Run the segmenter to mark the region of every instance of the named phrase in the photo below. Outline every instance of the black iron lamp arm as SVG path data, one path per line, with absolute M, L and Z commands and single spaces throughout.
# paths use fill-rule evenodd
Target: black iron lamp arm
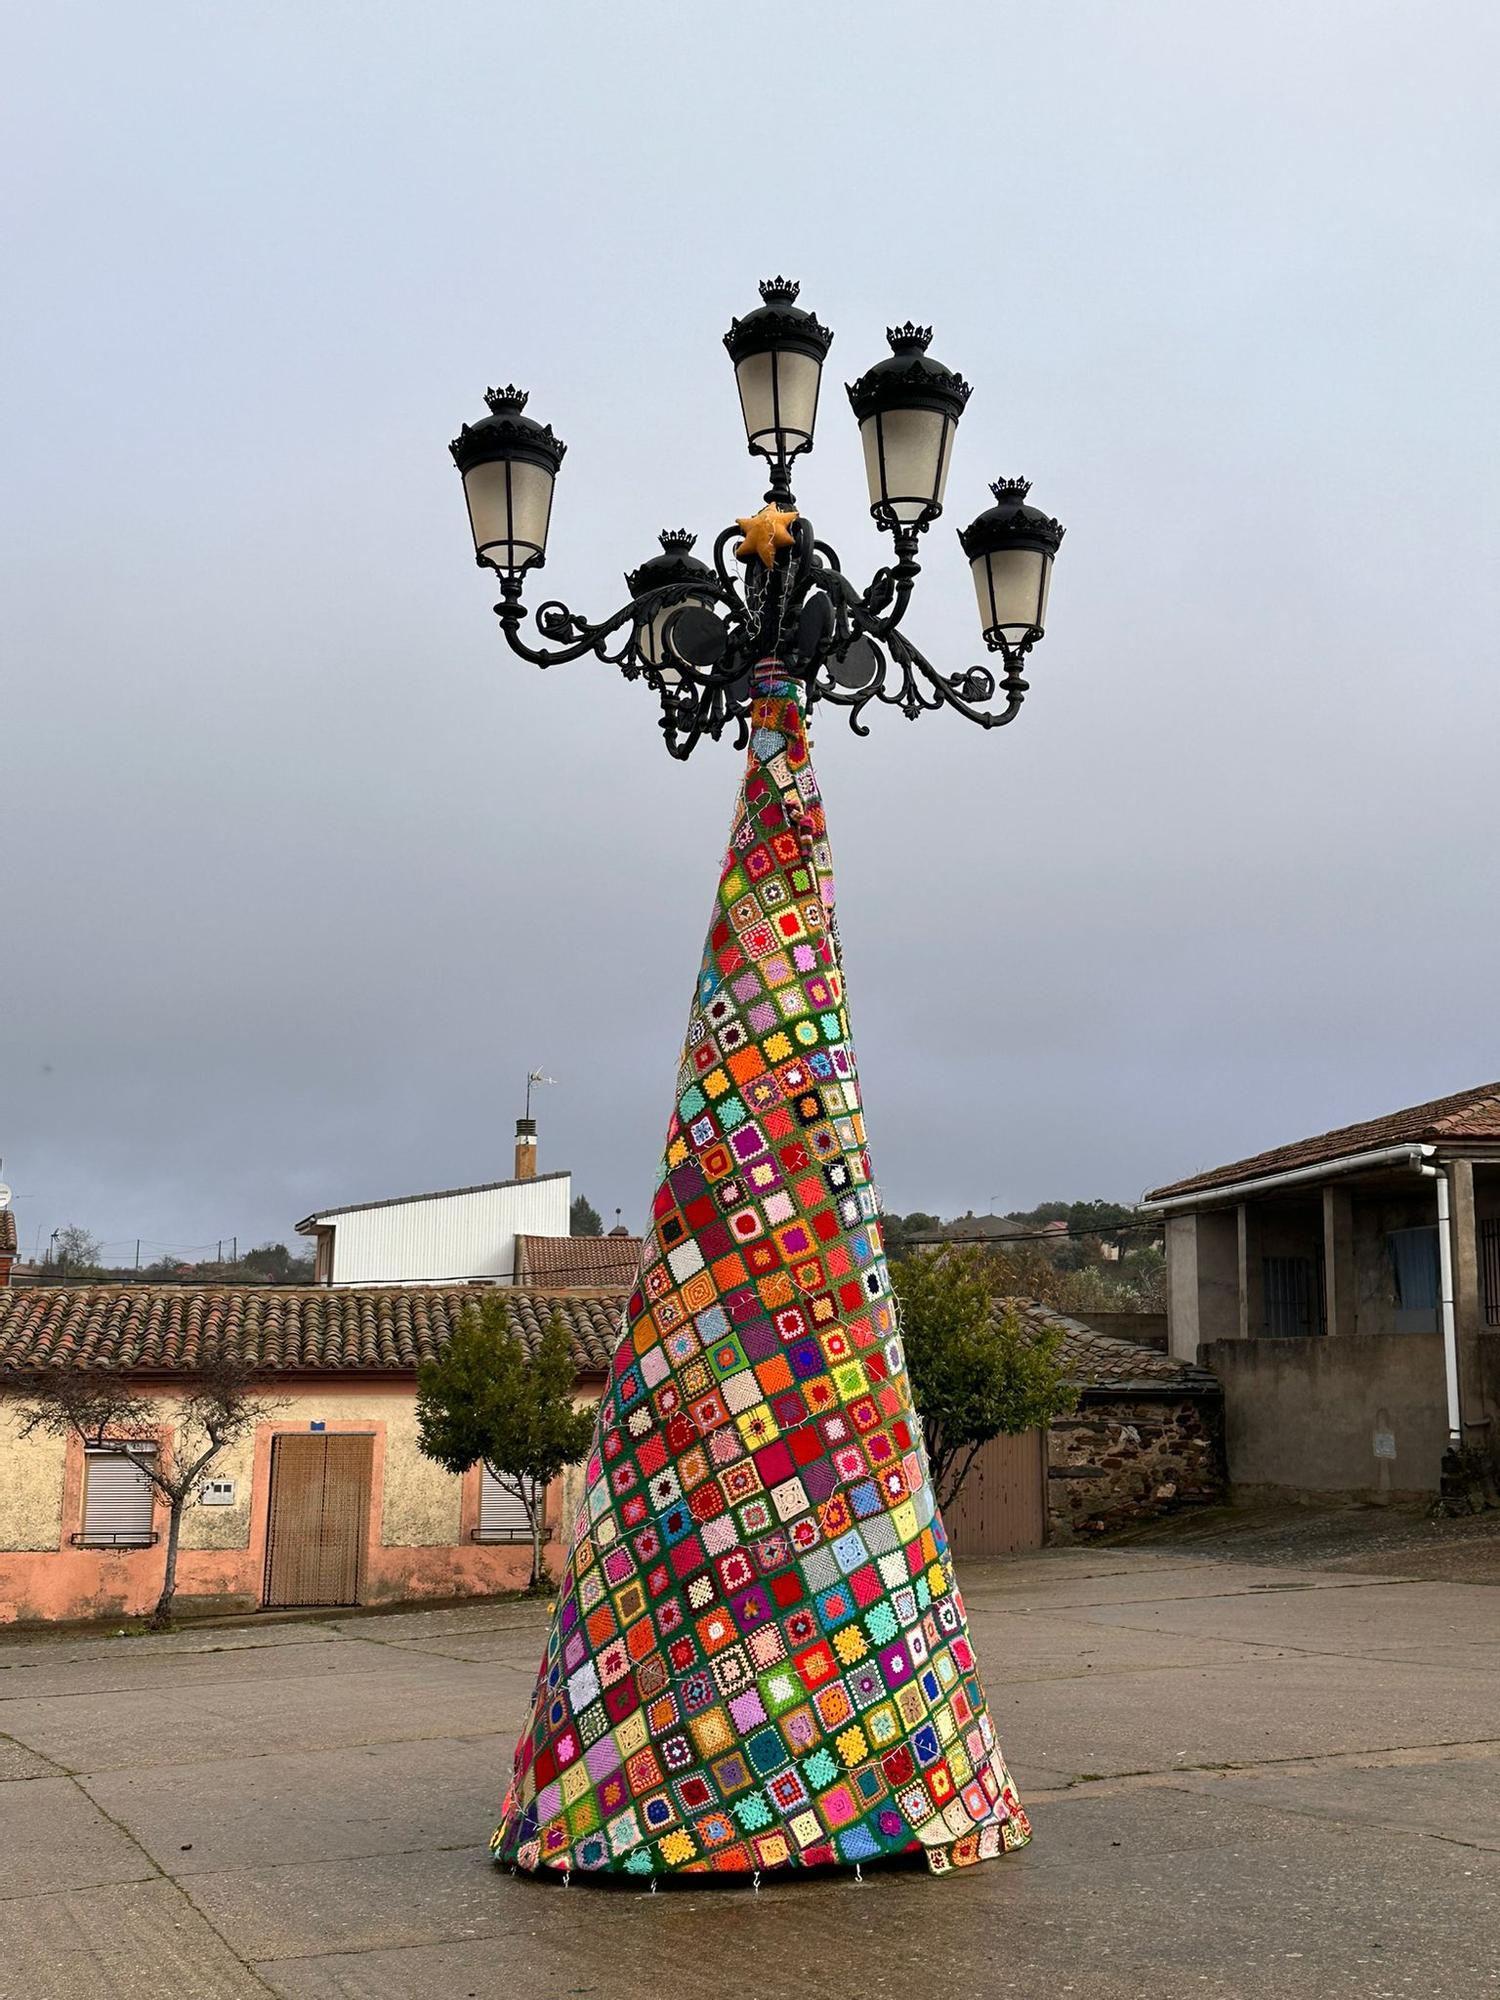
M 722 530 L 715 541 L 713 552 L 713 566 L 720 583 L 724 599 L 739 620 L 747 621 L 749 616 L 736 576 L 724 558 L 729 544 L 741 533 L 737 523 Z
M 609 664 L 621 665 L 632 678 L 641 671 L 635 634 L 663 608 L 686 594 L 684 585 L 667 585 L 638 595 L 598 624 L 590 622 L 559 599 L 547 600 L 534 613 L 537 632 L 556 643 L 550 650 L 532 646 L 520 638 L 519 627 L 529 614 L 521 599 L 521 579 L 502 578 L 503 599 L 493 607 L 511 651 L 541 669 L 569 663 L 592 654 Z M 695 594 L 726 603 L 732 611 L 743 613 L 743 606 L 726 591 L 694 585 Z M 625 637 L 613 650 L 607 642 L 624 627 Z
M 826 590 L 834 601 L 836 610 L 845 614 L 860 632 L 874 639 L 885 640 L 899 626 L 909 606 L 921 567 L 909 553 L 899 551 L 896 565 L 878 568 L 864 592 L 857 591 L 845 574 L 836 552 L 827 544 L 817 540 L 810 576 L 811 583 Z M 827 558 L 826 563 L 815 560 L 818 553 Z
M 826 593 L 834 608 L 833 628 L 815 663 L 821 669 L 847 653 L 855 638 L 868 639 L 883 648 L 888 661 L 866 686 L 846 688 L 824 670 L 815 681 L 815 698 L 849 710 L 851 727 L 857 735 L 869 735 L 861 713 L 872 701 L 898 708 L 910 718 L 949 707 L 985 729 L 1004 726 L 1015 719 L 1029 686 L 1019 673 L 1025 646 L 1018 652 L 1002 647 L 1007 671 L 997 685 L 1007 695 L 1004 711 L 990 712 L 976 705 L 992 700 L 997 688 L 996 675 L 987 667 L 973 667 L 952 675 L 942 674 L 900 628 L 911 601 L 920 567 L 913 554 L 915 535 L 898 538 L 896 564 L 878 570 L 862 594 L 848 580 L 835 550 L 824 542 L 815 543 L 816 553 L 827 559 L 812 565 L 810 583 Z
M 1020 669 L 1030 643 L 1000 647 L 1006 672 L 1000 677 L 983 665 L 944 675 L 901 629 L 921 569 L 914 555 L 916 536 L 898 536 L 893 564 L 878 569 L 863 592 L 850 582 L 833 547 L 816 539 L 811 523 L 802 515 L 792 525 L 792 545 L 770 569 L 753 559 L 731 565 L 728 550 L 741 531 L 735 524 L 715 538 L 712 573 L 642 591 L 601 622 L 591 622 L 557 599 L 547 600 L 535 612 L 536 631 L 550 646 L 531 645 L 521 638 L 523 573 L 502 578 L 502 600 L 494 608 L 511 651 L 543 669 L 593 656 L 650 685 L 662 701 L 661 725 L 672 756 L 684 760 L 705 735 L 716 739 L 733 723 L 741 747 L 747 738 L 751 670 L 757 659 L 779 658 L 806 684 L 809 707 L 821 700 L 846 711 L 854 734 L 868 736 L 864 712 L 873 702 L 898 709 L 910 719 L 947 707 L 987 730 L 1014 721 L 1028 688 Z M 656 641 L 671 657 L 653 664 L 640 638 L 674 604 L 701 621 L 692 645 L 673 643 L 674 619 L 665 620 Z M 851 685 L 839 670 L 856 646 L 864 646 L 868 676 Z M 999 691 L 1006 697 L 1002 711 L 986 709 Z M 705 651 L 701 622 L 711 606 Z
M 632 618 L 633 606 L 628 605 L 603 622 L 595 625 L 578 615 L 558 599 L 542 603 L 535 616 L 536 629 L 542 636 L 560 642 L 549 650 L 531 646 L 520 637 L 519 627 L 529 614 L 521 601 L 522 579 L 519 575 L 502 577 L 502 600 L 493 607 L 510 649 L 520 657 L 543 669 L 577 660 L 591 653 L 612 664 L 621 664 L 633 641 L 633 634 L 619 651 L 610 652 L 607 640 Z

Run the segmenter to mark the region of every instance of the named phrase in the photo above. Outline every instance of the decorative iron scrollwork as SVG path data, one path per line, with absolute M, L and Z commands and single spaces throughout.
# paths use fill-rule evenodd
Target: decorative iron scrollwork
M 751 668 L 772 657 L 804 683 L 809 711 L 821 702 L 845 711 L 854 734 L 868 736 L 867 710 L 892 707 L 910 719 L 948 708 L 987 730 L 1013 721 L 1028 689 L 1019 668 L 1031 641 L 1002 649 L 1006 671 L 999 678 L 985 665 L 945 674 L 901 631 L 920 569 L 913 552 L 916 536 L 897 537 L 896 563 L 878 569 L 862 591 L 848 579 L 833 548 L 817 539 L 806 515 L 796 516 L 792 545 L 769 570 L 754 556 L 732 564 L 728 552 L 742 531 L 731 525 L 715 538 L 712 567 L 691 579 L 643 590 L 598 624 L 554 597 L 534 612 L 535 632 L 547 646 L 530 645 L 522 636 L 521 576 L 502 579 L 503 598 L 495 608 L 508 644 L 519 656 L 544 669 L 592 656 L 651 686 L 661 704 L 660 725 L 670 754 L 684 760 L 705 736 L 717 741 L 731 727 L 739 748 L 748 740 Z M 652 660 L 644 642 L 660 616 L 676 606 L 657 630 L 658 659 Z

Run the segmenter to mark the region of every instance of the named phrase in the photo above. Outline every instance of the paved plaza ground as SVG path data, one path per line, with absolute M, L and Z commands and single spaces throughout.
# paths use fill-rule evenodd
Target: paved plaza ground
M 1109 2000 L 1500 1994 L 1500 1589 L 1500 1541 L 1480 1521 L 1442 1528 L 1369 1516 L 1256 1523 L 1219 1515 L 1159 1540 L 968 1566 L 962 1577 L 994 1713 L 1037 1831 L 1025 1853 L 943 1879 L 904 1873 L 658 1893 L 540 1886 L 492 1870 L 483 1854 L 544 1633 L 543 1609 L 525 1604 L 200 1627 L 165 1637 L 12 1637 L 0 1649 L 0 2000 L 252 2000 L 546 2000 L 758 1996 L 1024 1995 Z

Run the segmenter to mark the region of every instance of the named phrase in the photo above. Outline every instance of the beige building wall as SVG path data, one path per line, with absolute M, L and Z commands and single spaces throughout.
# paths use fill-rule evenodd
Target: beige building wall
M 321 1387 L 315 1384 L 265 1396 L 272 1409 L 269 1430 L 306 1433 L 315 1421 L 342 1428 L 367 1426 L 383 1437 L 382 1545 L 389 1547 L 451 1546 L 460 1539 L 462 1481 L 423 1456 L 418 1445 L 414 1392 L 408 1383 Z M 244 1549 L 250 1544 L 254 1439 L 247 1439 L 215 1463 L 211 1477 L 234 1479 L 236 1491 L 233 1507 L 190 1504 L 183 1518 L 183 1549 Z
M 0 1551 L 32 1551 L 58 1548 L 61 1534 L 65 1446 L 61 1441 L 38 1434 L 23 1440 L 19 1411 L 13 1402 L 0 1399 Z
M 490 1594 L 525 1586 L 530 1550 L 519 1544 L 476 1544 L 480 1469 L 455 1477 L 426 1458 L 418 1447 L 414 1384 L 410 1378 L 351 1381 L 309 1378 L 264 1386 L 259 1396 L 270 1412 L 254 1433 L 221 1455 L 204 1477 L 235 1482 L 232 1505 L 205 1505 L 190 1497 L 182 1519 L 178 1583 L 181 1598 L 252 1608 L 263 1596 L 272 1443 L 277 1432 L 306 1434 L 316 1421 L 332 1432 L 370 1431 L 377 1441 L 363 1602 Z M 150 1608 L 160 1591 L 164 1546 L 111 1550 L 77 1547 L 71 1537 L 82 1528 L 83 1456 L 80 1444 L 43 1437 L 21 1440 L 14 1403 L 0 1397 L 0 1622 L 128 1617 Z M 556 1574 L 582 1493 L 582 1467 L 568 1469 L 550 1495 L 548 1552 Z M 176 1428 L 180 1393 L 175 1386 L 151 1395 L 162 1428 Z M 164 1542 L 167 1510 L 158 1502 L 155 1526 Z

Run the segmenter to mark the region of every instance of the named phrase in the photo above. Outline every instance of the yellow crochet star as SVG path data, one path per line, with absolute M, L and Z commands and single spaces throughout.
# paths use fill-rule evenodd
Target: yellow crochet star
M 775 567 L 776 552 L 793 544 L 790 526 L 798 517 L 795 511 L 783 511 L 772 502 L 751 517 L 737 517 L 737 524 L 744 532 L 744 538 L 735 548 L 735 557 L 741 561 L 758 557 L 768 569 Z

